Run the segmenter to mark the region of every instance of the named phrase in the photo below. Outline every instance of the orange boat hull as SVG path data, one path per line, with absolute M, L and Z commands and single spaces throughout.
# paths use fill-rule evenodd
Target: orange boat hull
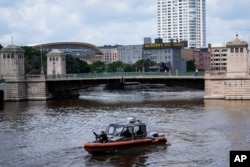
M 149 145 L 160 144 L 168 142 L 166 141 L 168 140 L 164 137 L 158 137 L 153 139 L 149 138 L 135 140 L 123 141 L 114 142 L 102 143 L 85 143 L 83 148 L 91 154 L 109 153 L 113 153 L 117 152 L 121 149 L 125 149 L 132 148 L 140 146 L 144 146 Z

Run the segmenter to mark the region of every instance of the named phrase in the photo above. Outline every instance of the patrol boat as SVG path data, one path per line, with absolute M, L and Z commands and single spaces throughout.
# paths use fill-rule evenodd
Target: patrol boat
M 84 144 L 84 149 L 89 153 L 93 155 L 98 154 L 108 154 L 117 153 L 125 150 L 130 149 L 137 147 L 144 147 L 152 145 L 162 144 L 166 144 L 167 140 L 166 136 L 162 133 L 154 132 L 148 133 L 147 131 L 146 124 L 141 122 L 140 120 L 137 120 L 133 117 L 128 117 L 126 123 L 112 123 L 107 126 L 106 130 L 101 133 L 103 134 L 97 134 L 93 131 L 94 134 L 96 138 L 96 140 L 92 142 L 88 142 Z

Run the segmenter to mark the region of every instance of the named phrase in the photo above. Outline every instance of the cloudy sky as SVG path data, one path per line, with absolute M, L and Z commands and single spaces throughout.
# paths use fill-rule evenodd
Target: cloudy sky
M 12 36 L 15 45 L 23 45 L 42 43 L 62 41 L 71 41 L 86 42 L 94 44 L 98 46 L 120 44 L 124 45 L 135 44 L 143 44 L 143 37 L 150 37 L 153 39 L 157 37 L 157 0 L 0 0 L 0 44 L 5 46 L 12 43 Z M 207 43 L 217 44 L 226 42 L 233 39 L 237 32 L 242 39 L 250 42 L 250 0 L 207 0 Z

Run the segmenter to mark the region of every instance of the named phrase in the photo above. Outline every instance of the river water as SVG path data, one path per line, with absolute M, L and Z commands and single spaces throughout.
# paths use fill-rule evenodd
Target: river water
M 180 167 L 199 167 L 203 166 L 220 167 L 229 167 L 229 150 L 250 150 L 250 103 L 247 101 L 203 100 L 203 92 L 191 90 L 179 90 L 151 89 L 150 90 L 124 91 L 114 91 L 84 92 L 79 99 L 69 100 L 34 101 L 12 102 L 6 102 L 0 105 L 0 167 L 34 167 L 38 166 L 55 167 L 75 167 L 96 166 L 109 167 L 146 166 L 153 167 L 157 166 Z M 104 129 L 111 122 L 118 122 L 122 121 L 131 116 L 135 117 L 148 124 L 148 130 L 156 131 L 160 131 L 168 135 L 168 144 L 164 145 L 135 150 L 134 151 L 115 155 L 91 156 L 83 148 L 83 143 L 95 139 L 92 130 L 99 132 Z

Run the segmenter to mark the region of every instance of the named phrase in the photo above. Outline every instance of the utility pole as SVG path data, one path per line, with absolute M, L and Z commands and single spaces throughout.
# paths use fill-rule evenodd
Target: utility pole
M 42 55 L 41 40 L 40 42 L 40 46 L 41 60 L 41 74 L 44 74 L 43 66 Z

